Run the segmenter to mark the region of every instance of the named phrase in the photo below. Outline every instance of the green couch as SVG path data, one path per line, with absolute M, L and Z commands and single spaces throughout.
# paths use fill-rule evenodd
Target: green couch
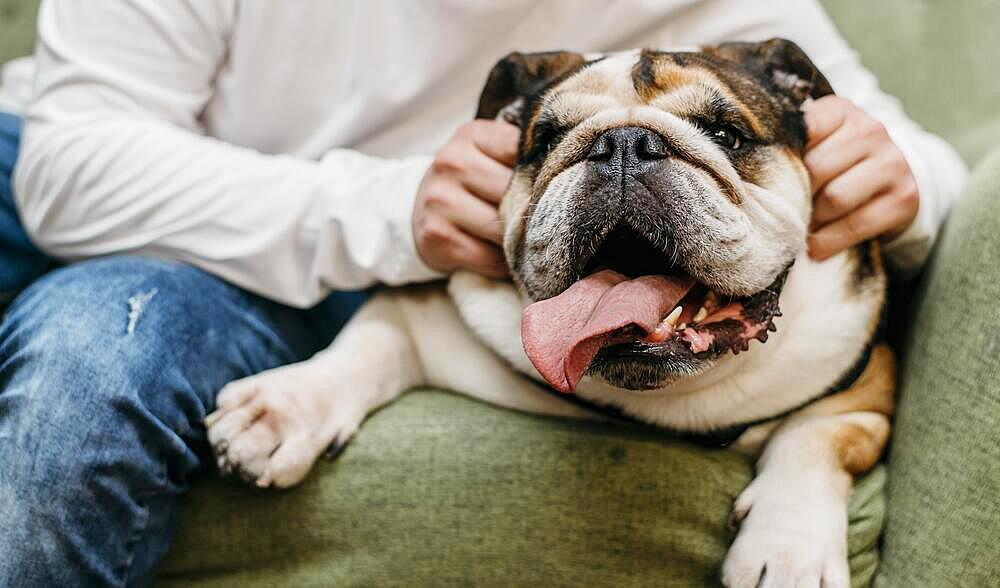
M 189 495 L 174 547 L 163 567 L 159 583 L 169 586 L 446 585 L 521 585 L 696 586 L 717 584 L 717 571 L 732 537 L 724 525 L 733 499 L 752 476 L 752 463 L 734 453 L 698 449 L 622 426 L 574 423 L 507 412 L 437 391 L 419 391 L 373 416 L 337 463 L 322 463 L 302 486 L 287 492 L 257 492 L 206 473 Z M 1000 149 L 987 153 L 1000 133 L 1000 41 L 996 34 L 1000 5 L 994 0 L 826 0 L 831 15 L 888 91 L 901 97 L 912 117 L 952 142 L 976 171 L 970 189 L 951 216 L 920 288 L 903 288 L 907 332 L 903 335 L 900 407 L 888 462 L 858 481 L 851 501 L 850 552 L 855 586 L 1000 586 L 997 538 L 1000 534 L 1000 452 L 997 431 L 1000 424 L 1000 305 L 995 304 L 1000 256 Z M 37 0 L 0 0 L 0 62 L 30 50 Z

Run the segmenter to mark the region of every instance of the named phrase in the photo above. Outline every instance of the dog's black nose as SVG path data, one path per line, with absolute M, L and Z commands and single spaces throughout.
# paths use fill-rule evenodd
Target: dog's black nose
M 669 155 L 666 143 L 662 136 L 655 132 L 641 127 L 619 127 L 605 131 L 593 143 L 587 156 L 587 160 L 606 166 L 628 170 L 641 167 L 643 162 L 649 162 L 664 159 Z

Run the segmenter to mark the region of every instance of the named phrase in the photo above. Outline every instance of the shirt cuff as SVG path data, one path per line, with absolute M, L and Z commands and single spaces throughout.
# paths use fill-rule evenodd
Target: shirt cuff
M 388 221 L 392 236 L 397 245 L 393 265 L 392 277 L 386 279 L 386 283 L 393 286 L 444 278 L 447 275 L 427 266 L 418 253 L 412 230 L 412 215 L 419 186 L 432 161 L 431 156 L 415 156 L 398 161 L 401 168 L 396 185 L 392 191 L 387 191 L 381 201 L 382 212 Z
M 942 220 L 941 211 L 937 210 L 937 205 L 940 200 L 938 192 L 939 188 L 923 163 L 922 155 L 914 144 L 902 134 L 888 130 L 890 137 L 902 153 L 913 175 L 918 192 L 918 211 L 912 223 L 899 235 L 885 244 L 882 249 L 888 264 L 895 274 L 905 278 L 912 277 L 920 271 L 929 256 Z

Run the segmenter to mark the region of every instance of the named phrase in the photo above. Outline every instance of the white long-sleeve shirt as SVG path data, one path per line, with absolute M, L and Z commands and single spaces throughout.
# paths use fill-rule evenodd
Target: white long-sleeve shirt
M 673 0 L 416 0 L 408 2 L 307 0 L 46 0 L 40 11 L 35 84 L 14 179 L 15 194 L 25 226 L 40 248 L 66 261 L 129 251 L 186 261 L 264 296 L 302 307 L 316 302 L 330 290 L 428 280 L 438 275 L 422 263 L 412 240 L 410 220 L 415 195 L 431 155 L 474 110 L 483 82 L 493 63 L 507 52 L 558 49 L 594 51 L 699 45 L 782 36 L 800 43 L 836 88 L 884 123 L 908 159 L 922 198 L 917 221 L 887 249 L 893 263 L 907 270 L 922 264 L 944 213 L 963 188 L 967 171 L 951 148 L 910 121 L 894 99 L 882 93 L 814 0 Z

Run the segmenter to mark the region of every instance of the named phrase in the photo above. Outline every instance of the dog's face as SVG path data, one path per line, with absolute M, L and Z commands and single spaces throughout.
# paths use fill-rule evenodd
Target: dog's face
M 591 58 L 576 53 L 512 54 L 496 65 L 483 92 L 478 117 L 506 119 L 521 126 L 520 156 L 512 183 L 502 202 L 506 254 L 517 286 L 534 302 L 567 294 L 567 304 L 580 304 L 579 313 L 595 312 L 596 301 L 569 290 L 582 281 L 632 284 L 639 276 L 660 276 L 654 287 L 681 289 L 654 328 L 630 326 L 604 335 L 586 368 L 616 386 L 631 389 L 660 388 L 680 378 L 704 372 L 731 351 L 745 350 L 751 337 L 764 341 L 778 311 L 778 294 L 790 265 L 804 247 L 812 199 L 802 159 L 807 134 L 799 108 L 805 99 L 832 92 L 803 51 L 788 41 L 774 40 L 763 43 L 737 43 L 691 52 L 638 51 Z

